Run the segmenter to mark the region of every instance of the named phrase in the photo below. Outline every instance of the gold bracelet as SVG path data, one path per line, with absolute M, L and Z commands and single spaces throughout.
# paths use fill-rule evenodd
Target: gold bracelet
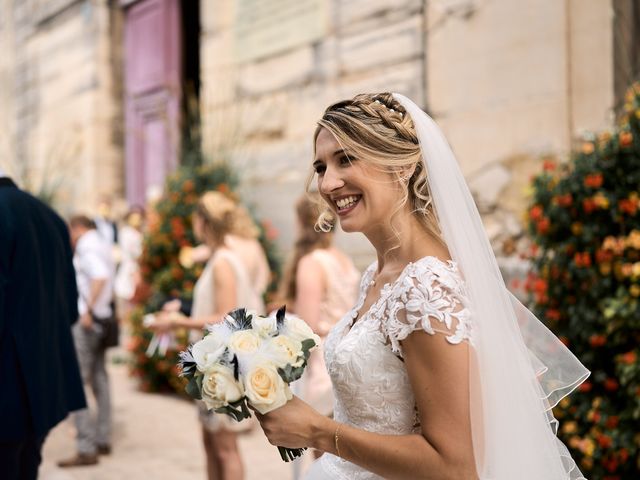
M 342 457 L 341 456 L 339 448 L 339 432 L 341 425 L 342 424 L 338 424 L 334 434 L 334 441 L 335 447 L 337 454 L 338 457 Z

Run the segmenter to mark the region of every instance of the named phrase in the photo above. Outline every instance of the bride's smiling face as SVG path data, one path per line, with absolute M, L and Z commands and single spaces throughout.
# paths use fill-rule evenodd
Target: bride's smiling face
M 341 228 L 347 232 L 368 232 L 381 227 L 387 228 L 390 220 L 402 195 L 402 191 L 394 175 L 375 166 L 363 159 L 359 159 L 348 155 L 333 135 L 325 128 L 321 128 L 316 139 L 316 153 L 313 167 L 317 175 L 317 186 L 320 193 L 340 221 Z

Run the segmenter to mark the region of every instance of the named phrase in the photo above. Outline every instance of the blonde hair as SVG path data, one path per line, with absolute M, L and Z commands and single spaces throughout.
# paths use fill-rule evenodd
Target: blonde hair
M 196 213 L 203 219 L 205 234 L 210 238 L 217 243 L 223 242 L 225 236 L 229 234 L 236 235 L 243 238 L 250 239 L 258 239 L 260 231 L 251 217 L 247 209 L 228 196 L 218 191 L 210 191 L 203 194 L 198 203 L 196 209 Z
M 444 245 L 439 225 L 431 201 L 426 171 L 413 121 L 404 108 L 389 92 L 371 94 L 359 94 L 351 99 L 338 102 L 328 107 L 319 121 L 314 136 L 314 155 L 317 137 L 323 128 L 329 131 L 336 139 L 347 155 L 363 160 L 392 175 L 404 191 L 391 218 L 391 226 L 396 236 L 400 241 L 400 234 L 393 226 L 393 219 L 409 204 L 412 212 L 426 231 Z M 335 217 L 328 204 L 322 200 L 322 211 L 317 221 L 317 228 L 326 231 L 331 229 L 335 223 Z M 307 183 L 308 189 L 313 177 L 312 172 Z
M 237 204 L 220 192 L 210 191 L 203 194 L 197 204 L 196 212 L 203 221 L 204 234 L 211 240 L 218 244 L 223 243 L 225 235 L 232 233 L 235 220 L 236 206 Z
M 297 295 L 297 283 L 296 278 L 298 265 L 301 259 L 306 255 L 317 249 L 324 248 L 328 248 L 332 245 L 333 236 L 332 232 L 323 232 L 316 228 L 319 211 L 318 207 L 321 199 L 318 192 L 311 192 L 301 197 L 296 203 L 296 215 L 300 228 L 299 233 L 295 241 L 292 254 L 286 266 L 279 294 L 280 298 L 287 303 L 293 302 Z
M 260 236 L 260 231 L 249 212 L 244 206 L 237 204 L 236 207 L 236 211 L 231 233 L 247 239 L 256 239 Z

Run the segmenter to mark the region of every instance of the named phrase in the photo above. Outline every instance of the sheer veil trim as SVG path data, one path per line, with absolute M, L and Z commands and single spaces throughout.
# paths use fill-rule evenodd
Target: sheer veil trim
M 565 446 L 556 436 L 557 423 L 550 410 L 588 377 L 590 373 L 553 333 L 507 290 L 475 204 L 450 146 L 436 123 L 413 102 L 403 95 L 394 93 L 394 97 L 402 104 L 415 125 L 426 169 L 431 197 L 445 242 L 465 281 L 474 334 L 470 367 L 471 417 L 474 454 L 479 477 L 483 480 L 570 480 L 584 479 Z

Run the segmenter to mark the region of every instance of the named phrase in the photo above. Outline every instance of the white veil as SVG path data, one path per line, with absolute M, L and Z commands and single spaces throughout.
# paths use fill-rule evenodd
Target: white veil
M 450 146 L 436 123 L 413 102 L 403 95 L 394 93 L 394 97 L 405 109 L 414 123 L 426 169 L 431 197 L 443 236 L 453 260 L 457 263 L 466 283 L 473 320 L 473 343 L 470 372 L 471 416 L 474 452 L 480 480 L 565 480 L 584 479 L 566 448 L 555 435 L 557 424 L 550 409 L 587 378 L 590 373 L 570 351 L 522 304 L 506 288 L 475 204 Z

